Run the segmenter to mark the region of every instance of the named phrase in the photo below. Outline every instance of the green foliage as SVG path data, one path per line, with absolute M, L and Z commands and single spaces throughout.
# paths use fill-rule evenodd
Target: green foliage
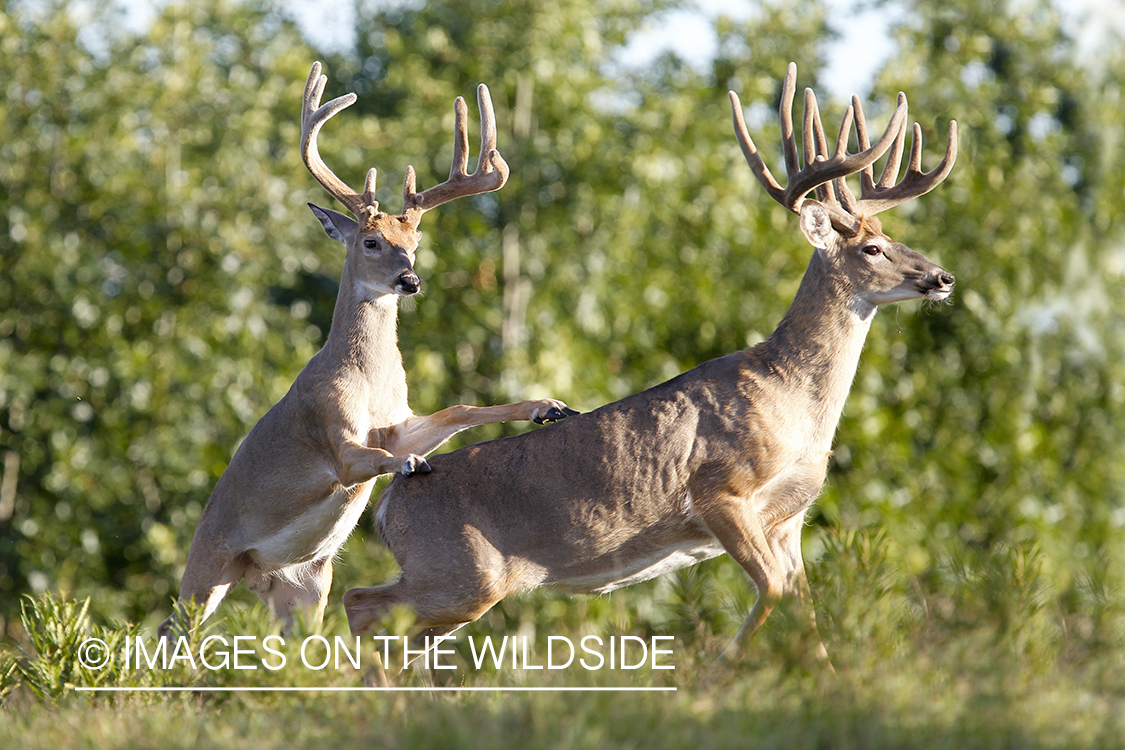
M 272 290 L 298 287 L 302 273 L 320 267 L 313 235 L 293 190 L 299 165 L 278 156 L 298 135 L 291 110 L 309 59 L 291 26 L 259 10 L 219 3 L 211 7 L 169 8 L 146 38 L 112 37 L 106 59 L 84 49 L 68 12 L 0 19 L 13 33 L 4 35 L 3 76 L 8 88 L 0 172 L 6 195 L 0 217 L 6 268 L 0 283 L 0 403 L 3 449 L 15 492 L 1 522 L 9 527 L 0 543 L 0 591 L 59 590 L 99 594 L 97 607 L 135 617 L 168 599 L 196 517 L 239 438 L 283 394 L 322 334 L 307 321 L 312 303 L 274 304 Z
M 958 117 L 962 151 L 952 177 L 940 189 L 886 220 L 886 228 L 956 272 L 959 292 L 951 308 L 887 314 L 875 325 L 840 433 L 841 446 L 822 510 L 841 525 L 878 525 L 891 531 L 888 553 L 916 579 L 922 597 L 944 598 L 944 586 L 963 587 L 958 607 L 981 601 L 981 575 L 999 577 L 986 591 L 1022 592 L 1015 602 L 991 601 L 998 609 L 965 613 L 969 622 L 992 621 L 1009 637 L 1016 621 L 1035 628 L 1058 616 L 1053 607 L 1075 596 L 1074 587 L 1094 569 L 1119 571 L 1125 459 L 1121 323 L 1121 213 L 1104 203 L 1106 194 L 1120 194 L 1119 184 L 1121 123 L 1106 120 L 1103 93 L 1111 102 L 1121 86 L 1121 66 L 1094 73 L 1074 65 L 1075 50 L 1056 13 L 1046 3 L 1034 3 L 1017 15 L 1008 15 L 1003 3 L 914 3 L 897 33 L 900 52 L 879 78 L 877 91 L 907 90 L 936 160 L 945 128 L 945 117 Z M 1038 591 L 1026 591 L 1019 569 L 1036 568 Z M 948 578 L 954 567 L 966 575 Z
M 994 658 L 996 654 L 970 634 L 963 644 L 910 633 L 908 648 L 895 649 L 877 632 L 866 632 L 864 638 L 837 643 L 835 676 L 824 670 L 794 671 L 790 655 L 761 649 L 739 668 L 721 667 L 696 655 L 726 641 L 724 636 L 707 637 L 688 648 L 677 642 L 675 666 L 666 683 L 678 689 L 668 694 L 594 693 L 425 694 L 426 686 L 576 687 L 632 684 L 622 673 L 558 676 L 505 670 L 457 671 L 452 677 L 408 671 L 391 676 L 396 687 L 423 688 L 423 693 L 332 693 L 222 692 L 224 687 L 271 687 L 350 688 L 360 679 L 352 668 L 315 670 L 299 667 L 294 648 L 286 648 L 287 666 L 278 670 L 213 670 L 189 683 L 184 672 L 149 672 L 135 683 L 152 687 L 186 685 L 218 691 L 187 695 L 142 693 L 108 696 L 64 691 L 51 702 L 12 699 L 0 725 L 0 744 L 29 748 L 72 747 L 244 747 L 248 739 L 257 747 L 315 748 L 331 744 L 406 748 L 435 743 L 480 748 L 518 741 L 521 747 L 597 747 L 626 743 L 655 747 L 759 747 L 826 746 L 863 748 L 1122 747 L 1122 663 L 1119 658 L 1097 665 L 1066 664 L 1053 668 Z M 268 634 L 273 627 L 260 604 L 228 614 L 222 626 L 210 625 L 207 635 Z M 839 540 L 839 549 L 869 556 L 856 566 L 868 580 L 888 577 L 879 571 L 880 539 L 855 536 Z M 848 600 L 836 602 L 828 589 L 826 609 L 844 612 L 848 623 L 881 618 L 878 600 L 875 614 L 862 614 L 871 603 L 847 592 Z M 50 630 L 74 618 L 46 616 L 41 627 Z M 346 625 L 328 623 L 321 634 L 346 636 Z M 79 610 L 79 604 L 55 601 L 55 609 Z M 554 633 L 574 637 L 581 632 L 562 628 Z M 287 641 L 294 644 L 306 634 L 300 631 Z
M 88 614 L 90 598 L 80 602 L 62 599 L 46 594 L 35 598 L 25 597 L 21 604 L 21 623 L 33 651 L 19 657 L 10 653 L 0 660 L 0 699 L 4 698 L 20 685 L 24 686 L 40 699 L 55 701 L 74 687 L 95 687 L 128 683 L 120 665 L 105 655 L 120 652 L 126 639 L 136 636 L 137 629 L 129 624 L 115 623 L 110 627 L 92 626 Z

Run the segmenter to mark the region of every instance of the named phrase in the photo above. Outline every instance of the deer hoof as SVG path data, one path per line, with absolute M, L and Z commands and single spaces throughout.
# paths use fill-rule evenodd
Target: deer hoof
M 416 474 L 421 474 L 430 473 L 432 470 L 429 464 L 423 457 L 415 455 L 409 455 L 401 467 L 401 474 L 405 477 L 409 477 Z
M 542 416 L 536 415 L 532 421 L 537 424 L 547 424 L 562 420 L 569 416 L 581 413 L 568 407 L 564 406 L 560 408 L 556 407 L 552 407 Z

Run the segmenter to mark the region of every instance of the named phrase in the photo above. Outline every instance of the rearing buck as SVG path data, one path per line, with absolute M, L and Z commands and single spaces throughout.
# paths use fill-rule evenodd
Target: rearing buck
M 431 474 L 392 481 L 376 514 L 383 537 L 402 569 L 401 578 L 389 585 L 348 590 L 343 598 L 353 633 L 371 629 L 395 604 L 410 604 L 425 635 L 443 635 L 475 620 L 502 598 L 522 589 L 549 584 L 570 592 L 603 593 L 726 553 L 746 571 L 759 595 L 728 654 L 755 633 L 784 593 L 809 594 L 799 542 L 805 514 L 823 486 L 832 441 L 873 315 L 880 305 L 915 298 L 942 300 L 950 295 L 955 278 L 926 258 L 883 234 L 875 214 L 930 191 L 948 175 L 956 157 L 956 128 L 951 122 L 946 156 L 934 171 L 921 173 L 921 130 L 916 124 L 907 175 L 896 185 L 906 132 L 907 104 L 903 95 L 884 135 L 871 146 L 858 98 L 846 112 L 834 153 L 829 155 L 813 92 L 806 91 L 803 169 L 791 125 L 797 67 L 788 66 L 780 111 L 788 186 L 779 187 L 747 134 L 738 97 L 731 93 L 736 134 L 749 165 L 770 196 L 799 216 L 800 229 L 815 249 L 794 302 L 771 338 L 752 348 L 709 361 L 665 383 L 544 430 L 472 446 L 433 459 Z M 858 201 L 845 185 L 844 177 L 859 172 L 863 188 Z M 889 150 L 888 162 L 878 183 L 872 177 L 872 163 Z M 854 118 L 861 153 L 846 153 Z
M 242 579 L 287 623 L 295 606 L 307 609 L 317 623 L 322 615 L 332 580 L 332 559 L 354 527 L 368 501 L 376 476 L 396 472 L 406 475 L 430 470 L 423 457 L 463 428 L 511 420 L 554 421 L 575 413 L 559 400 L 545 399 L 491 407 L 453 406 L 428 416 L 415 416 L 408 405 L 406 380 L 396 336 L 397 297 L 418 294 L 421 285 L 412 265 L 420 237 L 418 226 L 424 212 L 459 197 L 497 190 L 505 184 L 509 168 L 496 149 L 495 119 L 487 87 L 478 86 L 482 149 L 475 174 L 467 174 L 468 147 L 466 102 L 456 98 L 454 150 L 449 180 L 418 193 L 413 168 L 408 166 L 404 187 L 404 210 L 399 216 L 380 212 L 374 199 L 376 170 L 368 171 L 363 193 L 356 194 L 324 164 L 317 150 L 317 134 L 327 120 L 356 101 L 354 92 L 319 106 L 327 80 L 315 62 L 304 90 L 301 154 L 311 174 L 357 218 L 308 204 L 330 237 L 345 244 L 347 253 L 329 335 L 323 348 L 307 364 L 287 394 L 251 430 L 217 484 L 197 526 L 180 589 L 178 611 L 159 628 L 162 637 L 172 632 L 187 600 L 202 606 L 202 619 L 210 615 L 230 588 Z

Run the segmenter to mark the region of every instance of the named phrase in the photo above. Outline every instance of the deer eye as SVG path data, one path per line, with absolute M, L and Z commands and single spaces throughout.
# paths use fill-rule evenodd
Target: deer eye
M 863 252 L 867 255 L 872 257 L 880 255 L 882 251 L 878 246 L 874 245 L 868 245 L 863 248 Z
M 373 238 L 366 238 L 363 243 L 365 248 L 373 250 L 378 248 L 378 242 Z

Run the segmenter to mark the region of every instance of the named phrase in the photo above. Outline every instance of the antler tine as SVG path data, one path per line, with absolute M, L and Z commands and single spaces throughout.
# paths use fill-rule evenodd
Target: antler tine
M 733 91 L 729 91 L 728 95 L 731 103 L 735 133 L 745 158 L 752 171 L 771 197 L 776 201 L 784 205 L 785 190 L 780 186 L 769 170 L 748 133 L 739 96 Z
M 377 210 L 377 204 L 375 197 L 377 170 L 374 168 L 370 168 L 366 176 L 364 186 L 364 193 L 360 196 L 363 201 L 364 205 L 368 205 L 373 207 Z
M 455 99 L 454 150 L 449 179 L 420 193 L 416 192 L 416 176 L 412 167 L 408 167 L 404 188 L 404 212 L 416 225 L 424 212 L 444 203 L 460 197 L 498 190 L 506 183 L 509 173 L 509 167 L 496 148 L 496 128 L 494 111 L 487 86 L 481 83 L 478 87 L 478 107 L 481 119 L 481 153 L 476 171 L 471 175 L 467 173 L 468 159 L 467 108 L 462 97 Z
M 317 143 L 319 131 L 326 121 L 355 102 L 357 98 L 356 93 L 348 93 L 321 106 L 320 103 L 328 78 L 321 74 L 321 62 L 315 62 L 312 66 L 303 96 L 301 150 L 303 161 L 310 172 L 325 189 L 361 220 L 371 211 L 377 209 L 374 198 L 375 169 L 368 173 L 364 195 L 358 195 L 329 169 L 319 154 Z
M 734 91 L 729 91 L 728 95 L 731 102 L 735 133 L 744 156 L 753 173 L 769 194 L 774 200 L 784 205 L 785 190 L 779 185 L 766 165 L 751 138 L 745 123 L 740 99 Z
M 467 127 L 467 106 L 464 99 L 458 95 L 454 103 L 455 114 L 454 135 L 454 148 L 449 175 L 450 180 L 467 174 L 468 154 L 469 149 Z M 482 116 L 482 131 L 484 126 Z
M 905 117 L 902 126 L 899 130 L 893 145 L 888 155 L 887 161 L 881 174 L 878 186 L 884 188 L 893 185 L 898 176 L 906 135 L 906 121 Z M 897 106 L 907 108 L 907 101 L 905 93 L 899 91 Z
M 857 226 L 856 202 L 847 185 L 845 177 L 857 171 L 856 165 L 861 164 L 863 153 L 870 148 L 869 144 L 862 147 L 859 154 L 852 156 L 847 153 L 849 139 L 855 115 L 854 106 L 849 106 L 845 111 L 832 156 L 828 155 L 827 141 L 814 92 L 806 88 L 805 121 L 806 165 L 823 166 L 830 158 L 847 171 L 815 186 L 815 198 L 832 213 L 838 225 L 853 229 Z M 824 179 L 814 170 L 810 170 L 810 177 Z M 796 196 L 798 200 L 803 202 L 803 196 Z M 869 165 L 862 169 L 870 169 Z
M 805 88 L 805 130 L 804 134 L 806 167 L 828 160 L 827 141 L 816 98 L 811 88 Z M 834 208 L 842 208 L 838 189 L 842 185 L 846 196 L 846 188 L 841 177 L 817 185 L 815 189 L 817 200 Z M 846 154 L 853 117 L 852 109 L 850 107 L 845 114 L 836 143 L 833 159 Z
M 496 147 L 497 139 L 497 130 L 494 110 L 489 91 L 484 83 L 478 85 L 478 109 L 481 115 L 481 136 L 480 153 L 477 170 L 491 171 L 493 161 L 502 166 L 503 175 L 506 182 L 508 171 L 508 167 L 500 155 Z M 498 165 L 496 169 L 501 169 Z
M 889 151 L 887 160 L 880 178 L 880 185 L 895 179 L 901 162 L 902 147 L 904 138 L 904 127 L 900 126 Z M 861 101 L 853 94 L 851 108 L 854 112 L 858 146 L 861 151 L 867 150 L 870 146 L 869 136 Z M 860 206 L 848 187 L 846 181 L 842 178 L 836 181 L 836 190 L 845 211 L 854 216 L 861 215 Z M 867 165 L 860 173 L 861 190 L 866 192 L 874 188 L 873 163 Z M 899 107 L 905 106 L 905 97 L 900 92 L 898 102 Z
M 800 170 L 800 164 L 793 126 L 792 115 L 792 107 L 796 89 L 796 64 L 791 62 L 787 68 L 786 75 L 783 82 L 782 96 L 779 106 L 779 113 L 782 129 L 782 138 L 783 152 L 787 171 L 787 175 L 796 175 Z
M 747 132 L 738 96 L 730 91 L 736 135 L 748 164 L 759 181 L 773 198 L 794 213 L 799 211 L 807 193 L 816 188 L 818 198 L 826 203 L 841 223 L 852 225 L 857 215 L 854 211 L 856 203 L 843 183 L 843 177 L 866 169 L 892 146 L 907 116 L 904 103 L 897 108 L 886 131 L 875 145 L 865 144 L 857 154 L 847 153 L 847 143 L 853 121 L 856 115 L 854 106 L 847 109 L 836 143 L 835 152 L 829 157 L 827 153 L 827 143 L 814 94 L 810 88 L 806 90 L 803 140 L 805 165 L 802 169 L 792 123 L 792 105 L 795 94 L 796 65 L 790 62 L 784 81 L 779 115 L 782 129 L 782 143 L 789 184 L 783 189 L 773 178 Z
M 805 88 L 805 106 L 803 131 L 804 153 L 804 158 L 806 169 L 817 162 L 817 156 L 822 155 L 827 159 L 827 144 L 815 94 L 811 88 Z
M 885 188 L 894 184 L 900 168 L 906 132 L 904 120 L 887 155 L 887 160 L 877 184 L 874 180 L 873 173 L 873 164 L 866 167 L 861 174 L 861 194 L 870 195 L 876 187 Z M 861 150 L 868 147 L 868 133 L 864 114 L 858 97 L 853 96 L 853 106 L 856 111 L 856 123 L 857 137 Z M 897 106 L 906 107 L 906 98 L 904 93 L 899 92 Z
M 848 187 L 845 175 L 836 178 L 818 188 L 818 199 L 829 206 L 833 211 L 841 212 L 847 216 L 842 222 L 854 226 L 853 218 L 857 216 L 855 199 Z M 851 128 L 856 114 L 854 106 L 848 106 L 837 140 L 835 154 L 842 154 L 846 155 Z M 870 146 L 861 146 L 860 151 L 861 155 Z M 861 173 L 870 169 L 870 163 L 862 169 Z M 823 134 L 819 137 L 823 142 Z
M 946 178 L 952 169 L 958 150 L 956 121 L 950 121 L 946 152 L 940 163 L 930 172 L 922 173 L 921 166 L 922 131 L 920 125 L 914 123 L 911 150 L 906 174 L 898 184 L 894 184 L 899 165 L 895 163 L 893 172 L 886 171 L 892 166 L 889 160 L 877 185 L 870 185 L 868 179 L 863 182 L 858 208 L 865 215 L 873 215 L 929 192 Z M 905 138 L 905 127 L 903 127 L 899 143 Z M 901 156 L 901 145 L 897 155 Z

